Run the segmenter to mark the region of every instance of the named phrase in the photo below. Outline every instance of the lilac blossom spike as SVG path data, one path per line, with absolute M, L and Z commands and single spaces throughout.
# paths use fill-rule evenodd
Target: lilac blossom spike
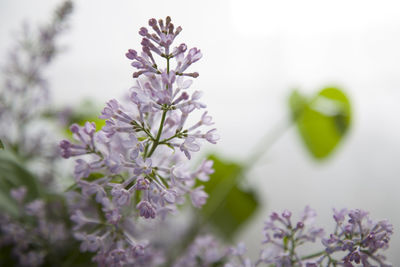
M 135 229 L 137 219 L 141 217 L 146 219 L 167 218 L 169 214 L 178 211 L 176 206 L 182 204 L 189 197 L 193 206 L 199 208 L 205 204 L 208 196 L 203 186 L 196 186 L 196 179 L 207 181 L 212 171 L 212 161 L 204 161 L 191 172 L 187 166 L 194 153 L 199 151 L 202 143 L 206 141 L 215 144 L 219 138 L 215 129 L 207 129 L 212 123 L 212 117 L 205 111 L 195 125 L 190 128 L 186 127 L 185 122 L 195 111 L 206 107 L 200 100 L 202 93 L 198 91 L 190 92 L 194 77 L 198 76 L 197 72 L 189 73 L 185 71 L 203 56 L 198 48 L 187 49 L 187 44 L 181 43 L 175 47 L 174 40 L 183 28 L 173 26 L 171 20 L 168 16 L 165 20 L 149 19 L 150 28 L 140 27 L 142 52 L 130 48 L 125 55 L 135 69 L 133 76 L 135 80 L 130 90 L 130 99 L 124 102 L 113 99 L 107 102 L 99 118 L 106 120 L 103 128 L 97 132 L 94 124 L 86 123 L 83 127 L 75 124 L 70 127 L 76 143 L 65 140 L 60 143 L 61 153 L 65 158 L 78 156 L 75 167 L 75 178 L 80 189 L 81 200 L 72 217 L 81 233 L 78 239 L 85 243 L 84 248 L 90 250 L 89 243 L 97 249 L 95 260 L 108 266 L 110 261 L 120 264 L 130 264 L 144 259 L 133 253 L 140 231 Z M 107 235 L 100 243 L 87 242 L 99 239 L 92 238 L 93 230 L 96 237 Z M 151 243 L 141 250 L 152 250 Z M 96 224 L 97 221 L 107 221 L 104 225 Z M 113 241 L 116 245 L 110 244 L 109 238 L 114 237 Z M 128 238 L 121 238 L 121 234 Z
M 323 229 L 314 225 L 316 214 L 314 210 L 307 206 L 300 215 L 300 219 L 293 226 L 294 219 L 291 212 L 287 210 L 283 211 L 280 216 L 277 212 L 273 212 L 265 224 L 264 232 L 265 240 L 262 242 L 267 246 L 261 251 L 259 259 L 252 264 L 245 256 L 243 250 L 235 247 L 230 249 L 230 256 L 226 266 L 258 266 L 263 263 L 268 265 L 279 266 L 303 266 L 307 267 L 326 266 L 364 266 L 393 266 L 385 261 L 385 258 L 381 251 L 386 249 L 393 231 L 393 226 L 385 220 L 374 223 L 368 216 L 367 212 L 360 210 L 354 210 L 348 211 L 345 209 L 338 211 L 334 209 L 334 219 L 336 222 L 336 228 L 334 232 L 329 235 L 329 238 L 325 238 Z M 300 248 L 310 242 L 314 243 L 318 240 L 322 242 L 324 249 L 316 253 L 304 254 L 304 248 Z

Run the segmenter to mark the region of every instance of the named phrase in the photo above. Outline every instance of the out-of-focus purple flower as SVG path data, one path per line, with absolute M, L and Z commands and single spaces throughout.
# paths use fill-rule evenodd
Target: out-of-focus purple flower
M 208 181 L 211 174 L 214 173 L 213 164 L 214 162 L 210 160 L 203 160 L 197 172 L 197 178 L 201 181 Z
M 96 235 L 88 235 L 78 232 L 74 234 L 74 237 L 82 242 L 80 246 L 80 251 L 83 252 L 84 252 L 88 251 L 93 252 L 97 251 L 100 247 L 102 242 L 100 237 Z
M 191 191 L 190 194 L 191 200 L 194 207 L 200 208 L 205 204 L 208 197 L 208 195 L 205 191 L 204 193 L 204 186 L 199 186 Z
M 10 195 L 16 200 L 17 200 L 18 203 L 22 203 L 25 198 L 27 192 L 27 188 L 24 186 L 22 186 L 15 189 L 13 189 L 10 191 Z
M 307 206 L 301 215 L 299 221 L 295 224 L 296 228 L 292 223 L 293 219 L 289 211 L 285 211 L 280 215 L 275 212 L 271 214 L 270 219 L 266 222 L 265 231 L 266 240 L 262 242 L 268 245 L 263 251 L 256 265 L 261 263 L 272 264 L 279 266 L 307 266 L 311 267 L 324 265 L 324 261 L 328 265 L 333 262 L 342 266 L 355 266 L 361 264 L 364 266 L 375 266 L 374 264 L 381 266 L 391 266 L 385 262 L 385 258 L 380 251 L 387 248 L 393 228 L 386 220 L 374 223 L 368 217 L 368 213 L 361 210 L 354 210 L 348 211 L 344 209 L 339 211 L 334 209 L 334 219 L 336 223 L 335 231 L 329 235 L 329 238 L 324 238 L 324 230 L 314 225 L 316 215 L 315 211 Z M 301 255 L 298 248 L 309 242 L 314 242 L 321 239 L 322 245 L 326 248 L 318 253 L 310 253 L 310 255 Z
M 186 267 L 209 266 L 217 266 L 224 262 L 224 258 L 228 253 L 228 249 L 223 246 L 216 238 L 210 235 L 205 235 L 203 236 L 198 236 L 193 242 L 187 249 L 185 253 L 179 258 L 176 261 L 172 266 L 175 267 Z
M 75 178 L 79 180 L 79 179 L 88 177 L 90 175 L 91 171 L 89 164 L 85 161 L 81 159 L 77 159 L 76 162 L 74 173 Z
M 125 189 L 119 184 L 115 185 L 111 191 L 111 195 L 113 196 L 113 200 L 117 205 L 118 206 L 123 206 L 129 204 L 131 195 L 129 191 Z
M 25 206 L 26 213 L 31 216 L 34 216 L 43 217 L 44 213 L 44 209 L 45 203 L 41 200 L 37 199 L 29 203 Z

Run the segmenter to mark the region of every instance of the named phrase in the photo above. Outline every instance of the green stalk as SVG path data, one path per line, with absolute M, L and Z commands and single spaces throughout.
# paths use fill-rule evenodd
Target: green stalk
M 160 139 L 164 124 L 166 116 L 168 110 L 166 108 L 163 112 L 161 120 L 159 129 L 157 133 L 157 135 L 154 141 L 151 149 L 146 157 L 151 157 L 151 156 L 155 150 L 159 143 Z

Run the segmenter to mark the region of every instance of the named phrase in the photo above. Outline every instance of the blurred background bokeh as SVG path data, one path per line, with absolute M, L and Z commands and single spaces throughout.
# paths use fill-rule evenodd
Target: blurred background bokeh
M 311 95 L 326 86 L 338 86 L 346 92 L 352 104 L 353 115 L 351 129 L 328 159 L 321 161 L 313 159 L 302 143 L 295 126 L 284 132 L 250 171 L 248 177 L 251 186 L 256 188 L 264 204 L 253 219 L 242 228 L 237 240 L 243 240 L 250 246 L 252 255 L 257 255 L 264 220 L 269 212 L 286 208 L 298 212 L 307 204 L 317 209 L 320 224 L 330 224 L 332 207 L 362 208 L 369 211 L 374 218 L 388 218 L 393 224 L 396 231 L 387 257 L 396 266 L 400 261 L 400 240 L 397 233 L 400 223 L 399 203 L 400 143 L 399 105 L 400 95 L 400 4 L 396 0 L 370 1 L 362 0 L 343 1 L 293 0 L 277 1 L 233 0 L 210 1 L 121 1 L 87 0 L 77 1 L 69 32 L 62 37 L 65 50 L 47 74 L 51 83 L 51 92 L 55 105 L 72 105 L 86 98 L 102 105 L 109 99 L 122 97 L 132 84 L 132 69 L 124 55 L 128 48 L 137 48 L 141 38 L 136 32 L 151 17 L 160 18 L 169 15 L 177 25 L 182 25 L 185 43 L 202 49 L 203 58 L 195 68 L 201 75 L 192 86 L 205 92 L 204 101 L 213 117 L 221 137 L 217 147 L 212 149 L 227 159 L 245 161 L 264 136 L 289 120 L 288 97 L 294 88 Z M 24 19 L 34 22 L 43 21 L 59 1 L 39 0 L 1 0 L 0 5 L 0 52 L 0 65 L 4 65 L 7 51 L 12 46 L 13 38 Z

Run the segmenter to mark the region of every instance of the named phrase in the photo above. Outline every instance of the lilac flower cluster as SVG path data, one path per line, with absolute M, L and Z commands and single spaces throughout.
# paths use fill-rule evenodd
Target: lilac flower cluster
M 218 266 L 224 263 L 226 257 L 230 255 L 230 251 L 219 242 L 214 236 L 210 235 L 205 235 L 203 236 L 198 236 L 179 259 L 173 264 L 173 267 L 180 267 L 213 266 Z
M 46 203 L 42 200 L 38 199 L 26 203 L 26 196 L 27 190 L 24 186 L 15 189 L 11 190 L 11 195 L 16 201 L 20 208 L 21 220 L 18 220 L 6 214 L 0 214 L 0 249 L 8 246 L 12 247 L 12 258 L 17 261 L 19 266 L 41 266 L 44 262 L 45 258 L 49 252 L 49 246 L 54 250 L 63 248 L 68 239 L 67 230 L 63 221 L 59 220 L 49 219 L 51 215 L 46 207 Z M 57 206 L 57 203 L 52 204 Z
M 100 117 L 106 120 L 106 124 L 101 130 L 96 132 L 96 124 L 88 122 L 83 126 L 73 124 L 70 128 L 76 143 L 64 140 L 60 143 L 61 153 L 64 158 L 79 156 L 76 161 L 74 174 L 76 179 L 77 193 L 73 193 L 71 199 L 79 199 L 72 205 L 73 213 L 71 219 L 75 222 L 76 237 L 82 241 L 82 250 L 96 252 L 95 260 L 102 266 L 120 266 L 126 264 L 134 264 L 145 259 L 150 260 L 146 251 L 151 250 L 151 245 L 143 240 L 137 218 L 147 219 L 164 218 L 167 214 L 175 211 L 178 204 L 183 204 L 186 196 L 190 197 L 193 206 L 200 207 L 206 202 L 207 195 L 201 186 L 196 186 L 196 179 L 207 181 L 212 172 L 213 161 L 205 160 L 192 172 L 188 166 L 188 161 L 194 152 L 200 151 L 200 142 L 205 141 L 215 144 L 219 137 L 216 133 L 216 129 L 202 130 L 203 126 L 209 126 L 213 124 L 211 116 L 205 111 L 196 123 L 187 126 L 187 118 L 195 109 L 203 109 L 207 106 L 200 102 L 201 92 L 197 91 L 190 94 L 188 89 L 198 74 L 186 72 L 190 65 L 200 59 L 203 54 L 196 48 L 188 49 L 184 43 L 174 47 L 173 42 L 182 29 L 173 25 L 168 16 L 165 21 L 150 19 L 148 25 L 155 31 L 152 33 L 143 26 L 138 33 L 143 36 L 141 54 L 130 48 L 125 56 L 132 61 L 132 66 L 138 70 L 133 75 L 136 84 L 130 89 L 129 103 L 122 103 L 114 99 L 108 102 Z M 166 67 L 156 61 L 156 56 L 166 61 Z
M 386 258 L 381 252 L 389 247 L 390 238 L 393 233 L 393 226 L 386 220 L 375 222 L 368 217 L 368 212 L 361 210 L 353 210 L 349 211 L 345 209 L 338 211 L 334 210 L 334 218 L 336 222 L 336 228 L 334 233 L 330 234 L 329 238 L 326 238 L 321 241 L 326 248 L 326 255 L 321 258 L 320 261 L 327 257 L 333 262 L 335 261 L 330 258 L 336 252 L 343 252 L 346 254 L 339 262 L 346 266 L 354 266 L 357 264 L 361 264 L 364 266 L 374 266 L 371 262 L 376 263 L 383 267 L 392 265 L 385 262 Z
M 314 262 L 304 259 L 297 253 L 296 248 L 308 242 L 314 242 L 318 239 L 323 237 L 324 233 L 323 229 L 315 226 L 314 224 L 316 216 L 316 212 L 307 206 L 301 214 L 298 221 L 292 221 L 292 215 L 290 211 L 286 210 L 279 215 L 279 214 L 275 212 L 270 215 L 270 219 L 265 224 L 265 239 L 263 243 L 269 245 L 262 252 L 259 261 L 268 264 L 275 264 L 278 266 L 305 266 L 309 267 L 313 266 Z
M 260 252 L 260 258 L 253 264 L 245 255 L 246 251 L 244 245 L 240 244 L 236 247 L 231 248 L 231 252 L 226 267 L 234 267 L 238 266 L 247 267 L 252 267 L 261 265 L 286 267 L 299 266 L 313 267 L 322 266 L 342 266 L 349 267 L 361 265 L 365 267 L 375 266 L 388 267 L 393 265 L 386 262 L 382 250 L 388 249 L 390 237 L 393 233 L 393 227 L 387 220 L 383 220 L 376 223 L 369 218 L 367 212 L 360 210 L 353 210 L 349 211 L 345 209 L 338 211 L 334 210 L 333 217 L 336 223 L 335 231 L 329 235 L 329 238 L 324 238 L 324 230 L 314 225 L 316 216 L 316 212 L 307 206 L 301 214 L 299 220 L 293 221 L 291 212 L 286 210 L 279 214 L 275 212 L 271 214 L 269 220 L 265 223 L 264 234 L 266 239 L 262 242 L 267 246 Z M 310 248 L 304 249 L 307 244 L 314 243 L 318 240 L 322 242 L 324 249 L 318 252 L 304 255 L 304 251 L 309 251 Z

